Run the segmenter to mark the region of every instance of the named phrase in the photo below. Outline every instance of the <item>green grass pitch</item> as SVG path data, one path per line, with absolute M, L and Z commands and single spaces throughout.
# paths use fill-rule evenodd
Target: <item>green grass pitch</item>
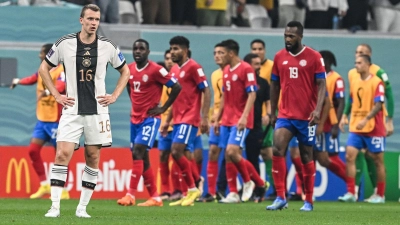
M 272 202 L 232 204 L 204 203 L 197 203 L 192 207 L 170 207 L 166 201 L 163 207 L 124 207 L 117 205 L 115 200 L 92 200 L 86 211 L 93 217 L 89 219 L 75 218 L 75 210 L 79 200 L 69 200 L 61 202 L 61 218 L 45 218 L 44 215 L 47 211 L 51 203 L 50 200 L 42 199 L 38 200 L 22 199 L 0 199 L 0 224 L 100 224 L 200 224 L 204 225 L 213 224 L 236 224 L 240 225 L 255 224 L 305 224 L 309 225 L 314 224 L 394 224 L 400 224 L 400 203 L 396 202 L 389 202 L 384 204 L 376 205 L 365 203 L 315 202 L 315 207 L 313 212 L 300 212 L 299 209 L 302 205 L 302 202 L 289 202 L 289 208 L 281 211 L 266 211 L 264 207 Z

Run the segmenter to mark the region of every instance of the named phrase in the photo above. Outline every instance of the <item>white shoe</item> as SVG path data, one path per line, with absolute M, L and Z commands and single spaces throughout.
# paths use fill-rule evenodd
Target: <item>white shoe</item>
M 60 217 L 60 209 L 53 206 L 51 206 L 51 207 L 45 215 L 45 217 L 53 218 Z
M 255 186 L 254 182 L 250 181 L 246 183 L 244 183 L 243 187 L 243 191 L 241 200 L 244 202 L 248 201 L 252 195 L 253 191 L 255 187 Z
M 371 196 L 368 200 L 367 202 L 370 203 L 374 203 L 378 204 L 381 203 L 385 203 L 385 197 L 382 197 L 378 195 L 374 195 L 376 196 Z
M 375 193 L 374 193 L 368 198 L 364 199 L 364 202 L 368 202 L 372 199 L 376 198 L 378 195 Z
M 239 193 L 230 192 L 226 197 L 219 201 L 221 203 L 238 203 L 240 202 L 240 198 L 238 194 Z
M 80 218 L 90 218 L 92 217 L 88 214 L 87 213 L 85 209 L 77 209 L 76 212 L 76 216 Z

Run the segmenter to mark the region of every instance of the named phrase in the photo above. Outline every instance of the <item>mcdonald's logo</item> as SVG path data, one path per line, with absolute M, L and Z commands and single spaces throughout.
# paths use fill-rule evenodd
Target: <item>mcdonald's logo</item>
M 15 177 L 16 191 L 20 191 L 21 190 L 21 186 L 22 172 L 24 172 L 25 173 L 26 193 L 30 193 L 31 192 L 30 187 L 30 180 L 29 167 L 27 162 L 26 159 L 22 158 L 19 162 L 14 158 L 12 158 L 9 162 L 7 171 L 6 186 L 6 193 L 11 193 L 11 191 L 12 171 L 15 171 Z

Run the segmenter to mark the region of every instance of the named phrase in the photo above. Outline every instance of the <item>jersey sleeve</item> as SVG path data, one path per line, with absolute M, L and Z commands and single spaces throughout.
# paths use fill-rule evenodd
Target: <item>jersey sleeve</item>
M 112 66 L 117 70 L 121 68 L 125 65 L 126 61 L 123 54 L 122 53 L 119 49 L 118 47 L 114 47 L 111 43 L 110 45 L 111 53 L 111 57 L 109 61 Z
M 388 116 L 391 118 L 393 118 L 394 112 L 394 100 L 392 88 L 390 83 L 389 78 L 387 74 L 383 69 L 379 69 L 376 75 L 383 81 L 385 88 L 386 103 L 388 112 Z
M 62 45 L 64 43 L 57 41 L 58 45 L 54 44 L 53 45 L 51 49 L 48 52 L 45 58 L 45 61 L 50 65 L 53 67 L 56 67 L 59 63 L 63 61 L 61 53 Z
M 38 72 L 35 73 L 30 76 L 20 79 L 19 84 L 22 85 L 31 85 L 36 83 L 38 79 Z
M 335 85 L 334 94 L 335 98 L 344 98 L 345 94 L 344 92 L 345 88 L 343 79 L 342 78 L 338 78 L 336 81 Z
M 158 81 L 162 84 L 168 87 L 172 87 L 177 81 L 174 77 L 172 77 L 164 67 L 160 67 L 158 71 L 157 72 L 157 76 L 156 76 Z
M 315 79 L 325 79 L 326 77 L 325 66 L 324 61 L 321 55 L 317 52 L 316 52 L 315 56 L 316 60 L 314 66 L 314 73 Z
M 257 91 L 257 84 L 254 71 L 251 67 L 246 67 L 244 70 L 245 75 L 245 79 L 244 79 L 246 91 L 248 93 Z
M 278 58 L 277 54 L 274 58 L 273 68 L 272 69 L 271 80 L 274 81 L 278 81 L 280 80 L 280 76 L 279 72 L 278 63 L 277 64 L 278 60 Z
M 383 83 L 381 83 L 383 82 L 379 83 L 375 91 L 374 97 L 374 101 L 375 103 L 380 102 L 384 102 L 385 96 L 385 91 Z
M 200 90 L 202 90 L 207 87 L 209 86 L 204 72 L 202 68 L 199 66 L 195 67 L 192 67 L 194 68 L 192 69 L 196 71 L 193 71 L 194 75 L 193 77 L 197 86 Z

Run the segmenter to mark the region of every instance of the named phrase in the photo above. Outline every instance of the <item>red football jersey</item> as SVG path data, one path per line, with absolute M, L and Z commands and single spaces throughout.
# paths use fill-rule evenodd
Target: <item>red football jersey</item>
M 173 118 L 174 124 L 189 124 L 198 127 L 200 123 L 200 114 L 201 106 L 202 90 L 206 87 L 208 87 L 208 83 L 202 67 L 192 59 L 190 59 L 180 66 L 176 64 L 171 68 L 170 72 L 171 76 L 175 77 L 179 82 L 182 87 L 182 90 L 173 104 L 172 108 Z
M 257 90 L 257 84 L 254 70 L 252 68 L 248 63 L 242 61 L 238 64 L 232 68 L 228 65 L 224 68 L 223 75 L 224 108 L 223 113 L 221 120 L 221 125 L 226 126 L 236 126 L 239 120 L 243 113 L 248 97 L 248 92 L 253 92 Z M 254 121 L 254 113 L 252 108 L 249 114 L 247 119 L 247 123 L 246 127 L 252 130 Z
M 141 69 L 137 69 L 136 62 L 134 62 L 128 65 L 130 72 L 130 77 L 129 81 L 130 89 L 130 96 L 132 104 L 131 117 L 131 122 L 135 124 L 139 124 L 149 117 L 147 111 L 152 108 L 157 106 L 160 102 L 162 91 L 163 85 L 171 87 L 176 83 L 176 79 L 172 77 L 166 70 L 166 69 L 156 63 L 149 60 L 145 67 Z M 160 116 L 157 116 L 158 119 Z
M 278 118 L 282 118 L 302 120 L 308 120 L 310 115 L 315 109 L 317 100 L 318 90 L 316 79 L 321 78 L 325 79 L 326 77 L 323 58 L 321 56 L 318 52 L 308 47 L 304 47 L 298 54 L 294 55 L 285 49 L 280 50 L 275 56 L 271 80 L 280 81 L 281 91 L 281 101 L 279 105 L 279 111 Z

